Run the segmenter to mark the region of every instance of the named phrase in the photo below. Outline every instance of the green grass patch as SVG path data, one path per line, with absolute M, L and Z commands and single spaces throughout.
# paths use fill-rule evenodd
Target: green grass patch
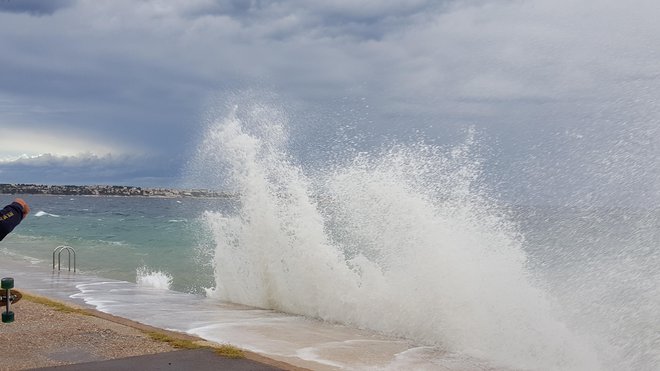
M 228 358 L 244 358 L 245 355 L 241 349 L 230 345 L 213 346 L 201 345 L 193 341 L 184 339 L 179 339 L 169 335 L 154 331 L 145 331 L 146 334 L 152 339 L 157 341 L 164 342 L 175 348 L 182 349 L 198 349 L 202 348 L 213 349 L 214 352 L 219 355 Z
M 245 358 L 245 355 L 242 350 L 233 346 L 225 344 L 218 347 L 213 347 L 215 353 L 221 356 L 228 358 L 235 358 L 233 359 Z
M 74 313 L 78 314 L 92 316 L 89 312 L 83 309 L 71 307 L 71 306 L 40 296 L 35 296 L 28 294 L 23 294 L 22 299 L 30 301 L 39 304 L 45 305 L 57 311 L 68 313 Z
M 146 334 L 152 339 L 157 341 L 164 342 L 176 348 L 183 349 L 195 349 L 202 348 L 204 347 L 190 340 L 180 339 L 175 338 L 166 334 L 154 331 L 145 331 Z

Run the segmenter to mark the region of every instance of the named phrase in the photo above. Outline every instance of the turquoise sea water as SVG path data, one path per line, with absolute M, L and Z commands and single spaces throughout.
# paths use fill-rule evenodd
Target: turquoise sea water
M 182 199 L 126 197 L 61 196 L 49 195 L 20 195 L 31 205 L 32 213 L 3 242 L 1 248 L 13 254 L 37 260 L 46 267 L 52 265 L 52 253 L 57 246 L 66 245 L 75 248 L 78 272 L 132 282 L 136 282 L 139 273 L 146 276 L 150 272 L 161 272 L 171 277 L 171 288 L 178 291 L 200 293 L 214 285 L 211 253 L 211 239 L 201 218 L 205 210 L 230 210 L 234 202 L 229 199 Z M 62 268 L 67 270 L 68 256 L 65 251 L 61 256 Z M 13 196 L 7 195 L 2 197 L 8 204 Z

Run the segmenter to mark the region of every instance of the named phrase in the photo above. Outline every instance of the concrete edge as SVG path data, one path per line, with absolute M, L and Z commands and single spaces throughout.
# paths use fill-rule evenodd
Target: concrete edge
M 134 328 L 146 333 L 152 332 L 164 335 L 174 339 L 194 342 L 202 347 L 218 348 L 227 345 L 236 346 L 229 344 L 221 344 L 209 341 L 196 336 L 181 332 L 173 331 L 156 327 L 125 318 L 102 312 L 98 310 L 77 305 L 76 304 L 45 296 L 21 289 L 20 291 L 33 297 L 47 300 L 75 310 L 83 314 L 95 317 L 125 326 Z M 289 364 L 285 362 L 269 358 L 263 355 L 237 347 L 242 351 L 246 359 L 282 369 L 292 371 L 311 371 L 311 370 Z M 29 297 L 24 296 L 22 300 L 30 301 Z M 217 356 L 222 358 L 222 355 Z

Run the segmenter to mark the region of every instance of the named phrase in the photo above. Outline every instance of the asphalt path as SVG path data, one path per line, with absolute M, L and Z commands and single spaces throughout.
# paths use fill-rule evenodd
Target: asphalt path
M 213 371 L 221 370 L 238 371 L 264 371 L 281 370 L 281 369 L 254 361 L 246 359 L 227 358 L 217 354 L 211 349 L 195 349 L 193 350 L 180 350 L 169 352 L 138 356 L 94 362 L 82 363 L 60 366 L 41 368 L 37 370 L 82 371 L 94 370 L 94 371 L 129 370 L 155 371 L 158 370 L 178 370 Z

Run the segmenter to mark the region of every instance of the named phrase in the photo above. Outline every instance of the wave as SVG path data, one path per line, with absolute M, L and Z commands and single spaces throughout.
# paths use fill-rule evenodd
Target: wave
M 5 247 L 4 247 L 0 249 L 0 253 L 9 257 L 16 260 L 28 262 L 32 265 L 36 265 L 40 264 L 45 260 L 35 258 L 33 257 L 22 254 L 12 251 L 11 251 Z
M 217 161 L 216 168 L 226 171 L 241 200 L 237 216 L 207 211 L 204 216 L 216 243 L 215 259 L 216 289 L 210 294 L 223 300 L 349 324 L 475 356 L 508 367 L 531 369 L 599 369 L 598 357 L 588 341 L 562 323 L 562 312 L 545 291 L 538 287 L 525 265 L 527 259 L 517 228 L 480 185 L 480 160 L 471 150 L 477 145 L 474 132 L 468 133 L 465 143 L 446 149 L 422 144 L 396 145 L 369 153 L 363 152 L 346 161 L 309 173 L 291 161 L 286 149 L 286 118 L 276 109 L 259 105 L 240 111 L 235 110 L 211 124 L 198 161 L 208 164 Z
M 48 213 L 44 211 L 39 211 L 33 216 L 38 217 L 46 216 L 55 217 L 59 218 L 61 216 L 59 215 Z
M 101 239 L 96 241 L 99 242 L 103 244 L 105 244 L 117 246 L 128 246 L 129 244 L 125 241 L 117 241 L 105 240 Z
M 139 287 L 145 287 L 163 290 L 170 290 L 172 283 L 172 276 L 166 272 L 158 271 L 154 271 L 145 266 L 139 267 L 136 271 L 136 282 Z

